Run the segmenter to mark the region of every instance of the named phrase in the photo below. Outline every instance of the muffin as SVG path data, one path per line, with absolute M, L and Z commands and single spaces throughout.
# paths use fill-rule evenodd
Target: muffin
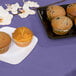
M 16 28 L 16 29 L 12 35 L 12 37 L 16 44 L 21 47 L 25 47 L 29 45 L 31 42 L 33 37 L 33 33 L 29 28 L 25 27 L 18 27 L 20 28 Z
M 53 32 L 58 35 L 64 35 L 68 33 L 71 28 L 72 28 L 73 24 L 72 20 L 68 17 L 64 16 L 60 16 L 55 18 L 51 21 L 52 29 L 53 27 Z
M 67 14 L 70 14 L 72 16 L 76 16 L 76 3 L 74 3 L 67 6 Z
M 76 15 L 76 3 L 72 3 L 74 4 L 69 4 L 67 7 L 66 12 L 67 10 L 67 16 L 69 16 L 73 21 L 74 19 L 74 18 Z
M 8 34 L 4 32 L 0 32 L 0 54 L 5 53 L 7 51 L 8 51 L 11 41 L 11 38 Z
M 49 20 L 58 16 L 65 16 L 66 14 L 65 9 L 63 7 L 56 5 L 51 5 L 49 6 L 48 6 L 46 10 L 47 16 Z

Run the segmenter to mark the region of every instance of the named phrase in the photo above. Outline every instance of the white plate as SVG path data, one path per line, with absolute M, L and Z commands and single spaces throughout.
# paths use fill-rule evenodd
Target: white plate
M 9 49 L 6 53 L 2 54 L 0 54 L 0 61 L 6 62 L 12 64 L 18 64 L 26 58 L 30 53 L 36 45 L 38 41 L 38 38 L 35 36 L 34 35 L 32 41 L 29 46 L 25 47 L 20 47 L 16 45 L 13 41 L 12 39 L 12 41 Z M 0 29 L 0 31 L 1 31 L 8 33 L 12 38 L 12 34 L 15 29 L 16 28 L 8 27 L 4 27 Z

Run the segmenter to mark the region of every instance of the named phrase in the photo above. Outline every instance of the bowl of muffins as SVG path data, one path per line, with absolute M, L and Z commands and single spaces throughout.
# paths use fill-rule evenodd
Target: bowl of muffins
M 47 34 L 49 38 L 56 39 L 64 38 L 76 36 L 76 25 L 75 27 L 76 23 L 76 3 L 72 3 L 72 4 L 58 5 L 50 5 L 45 7 L 41 7 L 37 9 L 38 13 L 39 16 L 42 22 Z

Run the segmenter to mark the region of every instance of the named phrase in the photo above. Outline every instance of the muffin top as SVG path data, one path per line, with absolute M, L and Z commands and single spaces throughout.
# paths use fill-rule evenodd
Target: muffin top
M 73 16 L 76 16 L 76 3 L 74 3 L 67 6 L 67 13 Z
M 48 5 L 47 11 L 46 9 L 48 18 L 54 18 L 58 16 L 65 16 L 66 14 L 65 9 L 63 7 L 56 5 L 50 5 L 49 7 Z
M 31 40 L 32 40 L 33 34 L 33 33 L 29 28 L 25 27 L 18 27 L 20 28 L 16 28 L 16 29 L 12 35 L 13 39 L 19 42 L 25 42 Z
M 11 38 L 8 34 L 4 32 L 0 32 L 0 48 L 3 48 L 7 46 L 11 43 Z
M 72 21 L 69 17 L 64 16 L 60 16 L 55 18 L 54 18 L 51 23 L 52 23 L 52 25 L 53 29 L 62 30 L 68 30 L 73 26 L 73 22 Z

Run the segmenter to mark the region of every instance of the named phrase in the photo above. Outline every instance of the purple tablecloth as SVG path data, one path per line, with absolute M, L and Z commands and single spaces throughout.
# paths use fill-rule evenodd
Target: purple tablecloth
M 30 16 L 25 19 L 20 19 L 20 17 L 16 16 L 14 18 L 12 22 L 13 23 L 8 26 L 17 27 L 22 26 L 26 26 L 32 30 L 37 37 L 38 37 L 39 41 L 37 45 L 29 56 L 21 63 L 17 65 L 12 65 L 2 62 L 0 62 L 0 76 L 76 76 L 76 37 L 63 39 L 56 40 L 52 40 L 48 38 L 40 20 L 37 14 L 36 15 Z M 19 2 L 21 6 L 22 4 L 22 0 L 0 0 L 0 5 L 4 6 L 5 3 L 12 3 Z M 34 0 L 32 1 L 36 1 L 42 6 L 46 5 L 53 2 L 58 1 L 56 0 Z M 76 0 L 66 0 L 68 1 L 62 3 L 60 4 L 64 4 L 76 2 Z M 1 25 L 0 27 L 2 27 Z

